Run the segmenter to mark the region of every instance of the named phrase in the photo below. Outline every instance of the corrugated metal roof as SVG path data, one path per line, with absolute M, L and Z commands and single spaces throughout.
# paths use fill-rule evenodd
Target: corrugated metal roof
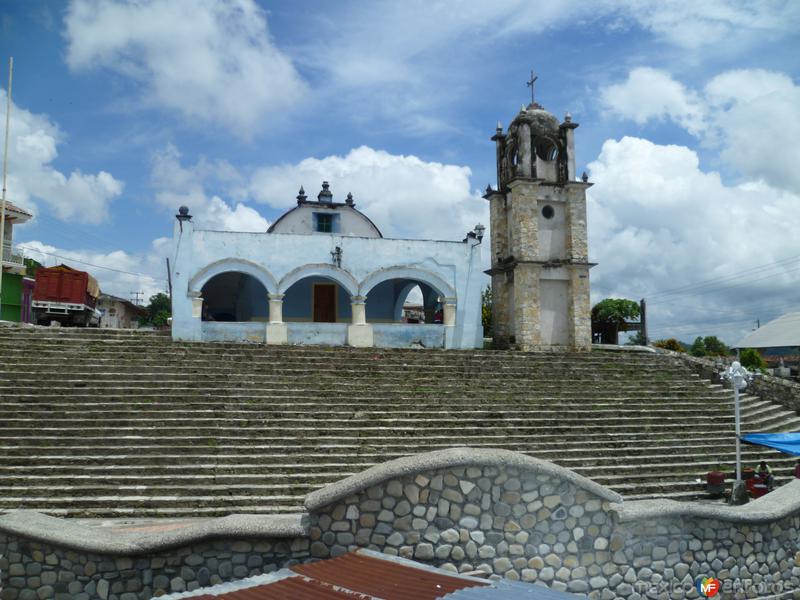
M 405 565 L 401 563 L 356 552 L 352 552 L 339 557 L 319 562 L 293 566 L 290 570 L 329 584 L 339 586 L 386 600 L 435 600 L 453 591 L 467 587 L 489 585 L 486 583 L 444 574 L 440 571 L 428 570 Z
M 459 590 L 446 596 L 441 600 L 516 600 L 520 599 L 541 600 L 575 600 L 588 599 L 586 595 L 563 592 L 550 589 L 541 585 L 526 583 L 513 582 L 506 580 L 495 582 L 492 587 L 476 587 Z
M 762 348 L 792 346 L 800 346 L 800 312 L 791 312 L 783 315 L 767 323 L 749 334 L 735 344 L 734 348 Z
M 446 572 L 427 565 L 362 549 L 333 559 L 293 566 L 273 573 L 218 585 L 210 588 L 164 596 L 163 600 L 191 599 L 196 600 L 445 600 L 514 600 L 518 599 L 553 600 L 577 600 L 586 596 L 554 591 L 539 585 L 506 581 L 488 581 Z

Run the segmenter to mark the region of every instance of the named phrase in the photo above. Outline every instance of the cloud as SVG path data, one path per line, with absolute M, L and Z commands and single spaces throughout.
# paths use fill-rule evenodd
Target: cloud
M 154 0 L 128 1 L 72 0 L 65 18 L 65 34 L 68 44 L 66 61 L 71 69 L 78 71 L 102 67 L 115 71 L 146 87 L 140 101 L 156 104 L 178 113 L 191 122 L 221 124 L 244 138 L 265 127 L 267 114 L 290 110 L 302 97 L 306 87 L 289 58 L 275 46 L 269 35 L 266 15 L 253 0 Z
M 645 67 L 641 67 L 632 70 L 625 82 L 608 86 L 600 91 L 600 103 L 615 116 L 633 120 L 640 125 L 652 119 L 658 120 L 671 119 L 695 135 L 701 132 L 704 122 L 704 107 L 695 93 L 689 90 L 682 84 L 676 81 L 667 72 Z
M 63 136 L 57 125 L 45 115 L 33 113 L 12 103 L 9 148 L 8 199 L 35 212 L 39 210 L 39 202 L 44 203 L 49 211 L 62 220 L 78 219 L 85 223 L 96 224 L 107 218 L 109 203 L 123 192 L 123 183 L 104 170 L 94 174 L 85 174 L 76 169 L 67 175 L 54 168 L 51 164 L 58 156 L 57 147 L 62 140 Z M 5 106 L 7 95 L 5 90 L 0 90 L 0 105 Z M 0 123 L 0 140 L 5 136 L 5 118 Z
M 38 261 L 47 266 L 52 266 L 63 263 L 80 270 L 87 271 L 97 279 L 100 284 L 101 291 L 127 299 L 131 298 L 131 292 L 142 291 L 145 302 L 154 294 L 160 292 L 168 292 L 165 257 L 171 253 L 171 238 L 158 238 L 153 241 L 149 252 L 138 254 L 118 250 L 105 253 L 87 249 L 67 250 L 35 240 L 19 244 L 25 255 Z
M 703 172 L 696 152 L 682 146 L 658 145 L 640 138 L 628 137 L 606 141 L 597 160 L 588 165 L 595 186 L 589 192 L 590 247 L 593 259 L 600 264 L 592 272 L 594 301 L 610 296 L 649 298 L 652 337 L 676 337 L 686 340 L 698 335 L 721 335 L 733 343 L 758 318 L 772 318 L 793 307 L 786 299 L 794 296 L 800 271 L 800 256 L 785 261 L 792 252 L 786 245 L 800 226 L 800 196 L 756 181 L 728 187 L 716 172 Z M 695 284 L 715 280 L 700 288 Z M 679 290 L 669 294 L 659 292 Z
M 479 222 L 488 223 L 488 204 L 470 186 L 471 171 L 468 167 L 424 161 L 414 155 L 395 155 L 365 146 L 361 146 L 350 151 L 347 155 L 304 159 L 298 163 L 266 167 L 256 170 L 250 181 L 249 191 L 255 200 L 283 210 L 291 208 L 298 189 L 302 184 L 310 197 L 315 197 L 322 180 L 329 181 L 336 201 L 343 201 L 348 192 L 352 192 L 359 209 L 364 211 L 378 226 L 386 237 L 421 239 L 459 240 Z
M 204 228 L 234 231 L 265 232 L 270 223 L 253 208 L 239 201 L 233 206 L 217 195 L 207 193 L 203 184 L 210 182 L 214 185 L 219 185 L 234 191 L 242 178 L 235 168 L 227 162 L 210 163 L 204 159 L 189 167 L 184 167 L 181 163 L 181 156 L 176 147 L 171 145 L 153 156 L 152 184 L 156 191 L 156 202 L 176 212 L 179 206 L 188 206 L 198 226 Z
M 744 177 L 762 179 L 772 186 L 800 193 L 800 146 L 795 141 L 800 138 L 800 89 L 786 74 L 756 69 L 727 71 L 711 79 L 701 92 L 692 91 L 663 71 L 647 68 L 638 68 L 631 71 L 626 81 L 601 89 L 601 102 L 613 115 L 642 124 L 652 119 L 670 119 L 699 139 L 707 147 L 719 150 L 721 159 Z

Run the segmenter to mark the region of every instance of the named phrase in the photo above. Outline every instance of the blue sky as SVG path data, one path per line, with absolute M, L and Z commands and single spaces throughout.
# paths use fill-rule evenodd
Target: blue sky
M 162 288 L 175 208 L 187 203 L 202 226 L 259 231 L 292 205 L 300 184 L 313 196 L 326 178 L 340 200 L 348 191 L 388 235 L 458 239 L 489 213 L 479 191 L 495 179 L 494 150 L 489 139 L 498 120 L 506 124 L 530 97 L 525 83 L 532 67 L 538 72 L 537 100 L 560 118 L 569 110 L 577 123 L 577 162 L 596 185 L 590 191 L 589 219 L 594 301 L 610 295 L 651 299 L 653 337 L 717 334 L 732 342 L 754 323 L 800 307 L 798 300 L 800 170 L 799 3 L 789 1 L 737 2 L 679 0 L 436 2 L 257 2 L 253 0 L 142 0 L 135 2 L 0 0 L 0 57 L 15 56 L 9 199 L 31 209 L 37 217 L 15 231 L 15 241 L 50 264 L 64 256 L 90 263 L 105 290 L 127 297 L 135 289 L 149 294 Z

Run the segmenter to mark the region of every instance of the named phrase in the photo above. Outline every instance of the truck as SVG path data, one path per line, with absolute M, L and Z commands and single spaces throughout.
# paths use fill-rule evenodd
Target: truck
M 86 272 L 77 270 L 62 264 L 56 267 L 39 268 L 36 272 L 32 303 L 34 322 L 41 325 L 49 325 L 53 320 L 65 326 L 95 327 L 99 325 L 101 313 L 96 307 L 100 292 L 97 280 Z

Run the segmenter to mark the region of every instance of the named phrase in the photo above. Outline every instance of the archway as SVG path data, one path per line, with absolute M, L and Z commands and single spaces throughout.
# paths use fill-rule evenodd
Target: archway
M 267 290 L 263 284 L 252 275 L 236 271 L 228 271 L 213 276 L 202 287 L 203 306 L 202 319 L 206 321 L 238 322 L 259 321 L 266 321 L 268 317 L 268 301 Z
M 367 322 L 374 323 L 409 323 L 432 324 L 441 323 L 441 306 L 442 294 L 426 283 L 418 280 L 403 278 L 396 278 L 383 281 L 373 286 L 369 291 L 366 297 L 366 312 Z

